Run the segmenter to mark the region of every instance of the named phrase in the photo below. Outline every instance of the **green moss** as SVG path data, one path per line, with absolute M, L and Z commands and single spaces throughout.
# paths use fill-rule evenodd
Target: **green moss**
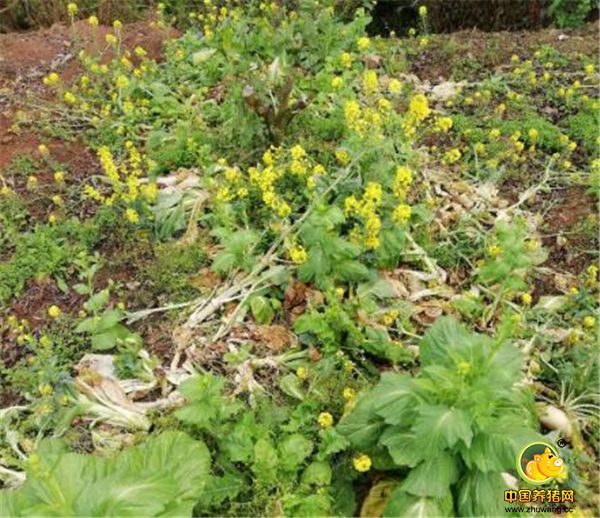
M 189 283 L 189 276 L 197 273 L 206 262 L 207 255 L 201 242 L 185 246 L 175 242 L 168 242 L 155 245 L 155 257 L 153 261 L 145 265 L 142 269 L 142 276 L 147 280 L 147 284 L 153 294 L 168 295 L 169 300 L 186 300 L 198 291 Z
M 598 150 L 597 138 L 598 134 L 598 128 L 600 125 L 600 114 L 591 110 L 583 110 L 576 114 L 569 117 L 564 121 L 567 128 L 567 133 L 571 138 L 575 140 L 591 155 L 596 155 Z

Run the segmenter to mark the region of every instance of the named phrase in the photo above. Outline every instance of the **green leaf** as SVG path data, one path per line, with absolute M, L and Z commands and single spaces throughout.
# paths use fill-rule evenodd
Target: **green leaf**
M 357 294 L 359 298 L 374 297 L 380 299 L 385 299 L 394 297 L 394 290 L 392 284 L 388 280 L 378 277 L 371 281 L 360 285 L 357 287 Z
M 449 493 L 451 484 L 455 482 L 458 475 L 458 470 L 456 462 L 453 456 L 448 453 L 442 453 L 429 458 L 410 471 L 408 475 L 402 484 L 402 490 L 416 496 L 429 497 L 437 497 L 444 496 Z
M 466 474 L 457 484 L 458 496 L 456 500 L 457 511 L 460 516 L 501 516 L 503 504 L 501 496 L 506 487 L 500 474 L 496 472 L 486 473 L 482 473 L 475 470 Z
M 275 314 L 272 306 L 270 302 L 266 297 L 258 295 L 259 296 L 253 296 L 250 301 L 250 305 L 252 313 L 255 319 L 258 323 L 263 325 L 268 324 L 273 320 Z
M 384 373 L 381 377 L 379 384 L 373 390 L 369 397 L 373 400 L 374 407 L 377 414 L 384 419 L 386 423 L 394 425 L 402 422 L 406 422 L 407 418 L 414 412 L 414 407 L 418 401 L 415 396 L 417 395 L 416 387 L 413 380 L 410 376 L 402 374 Z
M 419 439 L 419 446 L 424 447 L 428 451 L 436 451 L 436 448 L 453 447 L 459 439 L 468 447 L 471 443 L 473 433 L 471 427 L 472 420 L 466 412 L 457 408 L 450 408 L 443 406 L 423 405 L 418 408 L 418 416 L 413 427 L 413 432 Z
M 256 477 L 267 482 L 276 480 L 276 470 L 278 463 L 278 457 L 276 449 L 270 440 L 266 439 L 259 439 L 254 446 L 254 460 L 251 467 L 252 471 Z
M 335 428 L 334 427 L 319 431 L 320 441 L 319 451 L 317 457 L 322 460 L 336 453 L 338 453 L 346 449 L 350 445 L 350 441 Z
M 369 275 L 369 269 L 358 261 L 352 260 L 345 260 L 347 261 L 342 261 L 335 264 L 335 273 L 338 278 L 348 282 L 354 282 L 366 279 Z
M 309 464 L 302 474 L 301 480 L 303 484 L 308 485 L 326 486 L 331 483 L 332 471 L 329 463 L 322 461 L 315 461 Z
M 336 428 L 339 433 L 348 438 L 354 447 L 361 450 L 366 451 L 374 448 L 381 433 L 384 427 L 384 421 L 374 413 L 375 400 L 368 393 L 360 398 L 355 407 L 350 414 L 342 418 Z
M 279 450 L 280 466 L 287 471 L 295 471 L 313 451 L 313 443 L 302 435 L 298 433 L 285 437 L 279 444 Z
M 117 335 L 111 331 L 102 333 L 96 334 L 91 337 L 91 346 L 93 350 L 108 350 L 114 348 L 117 344 Z
M 440 317 L 436 321 L 428 330 L 421 341 L 420 346 L 420 355 L 421 361 L 424 366 L 434 365 L 439 366 L 449 366 L 454 367 L 457 363 L 463 359 L 468 359 L 466 354 L 471 345 L 483 338 L 481 335 L 475 335 L 470 333 L 454 319 L 450 317 Z
M 417 443 L 415 435 L 398 426 L 399 427 L 388 427 L 382 434 L 380 438 L 379 443 L 383 445 L 387 448 L 390 455 L 397 466 L 403 466 L 414 467 L 421 462 L 426 459 L 428 455 L 427 451 L 417 447 Z
M 209 509 L 210 507 L 222 505 L 227 500 L 232 501 L 244 488 L 246 484 L 244 480 L 241 476 L 231 473 L 226 473 L 222 476 L 213 476 L 209 477 L 199 501 L 199 506 L 203 509 Z
M 0 499 L 3 503 L 2 515 L 19 516 L 43 515 L 48 516 L 96 516 L 100 515 L 127 516 L 189 515 L 202 492 L 208 477 L 210 466 L 209 452 L 205 445 L 180 432 L 167 432 L 149 439 L 142 444 L 124 450 L 111 459 L 65 452 L 61 449 L 41 447 L 38 456 L 41 462 L 40 469 L 30 470 L 25 484 L 15 491 L 0 491 Z
M 514 463 L 514 453 L 512 445 L 508 436 L 496 434 L 492 432 L 476 434 L 469 448 L 461 445 L 460 451 L 464 462 L 470 468 L 475 468 L 484 473 L 493 471 L 500 472 L 511 468 Z
M 448 499 L 442 500 L 435 498 L 413 496 L 403 491 L 402 488 L 397 488 L 390 496 L 387 505 L 383 514 L 384 517 L 436 518 L 444 516 L 452 516 L 451 503 L 448 506 Z
M 305 395 L 305 391 L 303 387 L 303 381 L 294 374 L 288 374 L 280 378 L 278 383 L 281 390 L 286 394 L 292 397 L 301 401 L 304 400 Z
M 88 311 L 94 313 L 98 312 L 107 305 L 109 301 L 110 295 L 109 289 L 105 289 L 95 294 L 84 304 L 84 308 Z

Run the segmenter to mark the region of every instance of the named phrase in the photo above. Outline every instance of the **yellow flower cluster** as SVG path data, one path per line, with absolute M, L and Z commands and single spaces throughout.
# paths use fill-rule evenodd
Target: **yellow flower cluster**
M 102 169 L 111 187 L 112 191 L 110 195 L 103 194 L 97 189 L 89 184 L 84 187 L 84 194 L 94 200 L 105 205 L 111 206 L 120 200 L 129 205 L 140 200 L 146 203 L 154 202 L 158 194 L 156 183 L 149 183 L 143 184 L 141 180 L 143 173 L 144 159 L 131 141 L 127 141 L 125 145 L 128 152 L 128 160 L 119 167 L 114 161 L 110 148 L 104 146 L 99 149 L 98 156 Z M 135 209 L 128 207 L 124 214 L 127 221 L 136 224 L 140 219 L 139 214 Z
M 362 197 L 359 201 L 353 194 L 344 200 L 344 211 L 347 216 L 356 217 L 361 219 L 363 224 L 363 230 L 357 225 L 351 230 L 351 237 L 354 242 L 362 242 L 367 249 L 374 249 L 378 248 L 380 244 L 380 240 L 379 236 L 382 224 L 379 216 L 377 212 L 382 202 L 383 191 L 381 185 L 375 182 L 369 182 L 366 186 Z
M 222 181 L 218 182 L 216 197 L 219 201 L 228 202 L 245 198 L 251 194 L 258 196 L 264 204 L 278 216 L 282 218 L 289 216 L 292 212 L 291 197 L 295 193 L 289 189 L 290 181 L 298 187 L 301 193 L 304 187 L 310 192 L 316 188 L 318 178 L 326 174 L 325 166 L 318 164 L 313 165 L 302 145 L 295 145 L 287 152 L 281 148 L 273 148 L 264 152 L 262 159 L 263 164 L 258 164 L 249 168 L 245 174 L 237 168 L 227 167 L 225 162 L 220 164 L 223 172 Z
M 297 264 L 301 264 L 305 262 L 308 258 L 308 254 L 304 248 L 300 245 L 294 245 L 288 252 L 289 257 L 291 261 Z
M 423 121 L 430 115 L 431 111 L 429 107 L 427 98 L 422 94 L 417 94 L 410 99 L 409 106 L 409 112 L 419 121 Z

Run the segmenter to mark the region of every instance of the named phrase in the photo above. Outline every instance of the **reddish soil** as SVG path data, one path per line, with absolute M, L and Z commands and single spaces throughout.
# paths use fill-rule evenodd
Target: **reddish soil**
M 585 232 L 583 228 L 588 218 L 595 218 L 597 227 L 597 215 L 595 202 L 592 196 L 586 193 L 583 187 L 573 187 L 560 191 L 554 191 L 553 198 L 558 202 L 551 207 L 545 217 L 544 233 L 552 236 L 544 239 L 544 245 L 549 251 L 549 264 L 554 269 L 578 275 L 589 263 L 590 258 L 584 251 L 598 249 L 598 236 L 589 231 Z M 555 234 L 563 233 L 566 243 L 558 244 Z
M 477 30 L 469 30 L 459 31 L 449 35 L 434 35 L 429 46 L 424 48 L 418 47 L 419 54 L 412 62 L 412 72 L 422 80 L 439 81 L 455 77 L 457 70 L 468 71 L 468 80 L 472 81 L 487 75 L 497 67 L 506 64 L 514 53 L 522 58 L 528 58 L 543 45 L 549 45 L 562 53 L 582 53 L 593 55 L 598 52 L 599 22 L 595 21 L 578 30 L 568 30 L 548 29 L 537 31 L 519 31 L 488 33 Z
M 40 142 L 39 136 L 32 132 L 19 132 L 13 128 L 13 117 L 18 108 L 26 111 L 36 106 L 28 106 L 27 94 L 35 94 L 46 98 L 48 94 L 40 80 L 50 72 L 58 72 L 67 83 L 81 71 L 77 55 L 80 49 L 91 51 L 96 48 L 103 52 L 103 61 L 112 58 L 111 52 L 106 51 L 104 37 L 112 29 L 102 26 L 94 31 L 82 20 L 69 27 L 59 24 L 36 32 L 0 34 L 0 168 L 6 166 L 16 155 L 33 151 Z M 125 25 L 122 30 L 124 49 L 132 50 L 137 46 L 141 46 L 147 51 L 150 58 L 160 60 L 164 41 L 179 34 L 173 29 L 159 29 L 153 26 L 152 22 L 147 21 Z M 57 148 L 64 153 L 55 157 L 61 161 L 70 164 L 82 161 L 82 146 L 73 146 L 55 141 L 49 146 L 53 152 Z

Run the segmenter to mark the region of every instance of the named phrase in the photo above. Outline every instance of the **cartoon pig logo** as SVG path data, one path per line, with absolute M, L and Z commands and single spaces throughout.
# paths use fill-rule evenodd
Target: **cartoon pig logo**
M 532 461 L 522 456 L 522 462 L 525 463 L 524 472 L 525 477 L 531 481 L 540 482 L 546 481 L 561 474 L 564 468 L 564 463 L 563 459 L 557 456 L 547 445 L 542 453 L 534 453 Z

